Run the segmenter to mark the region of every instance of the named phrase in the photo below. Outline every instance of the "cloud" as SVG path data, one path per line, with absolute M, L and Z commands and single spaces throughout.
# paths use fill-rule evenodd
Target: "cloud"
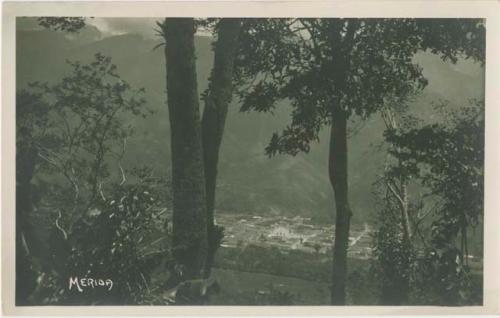
M 159 28 L 155 23 L 164 19 L 160 17 L 154 18 L 97 18 L 87 19 L 87 23 L 95 26 L 101 31 L 104 37 L 125 34 L 139 34 L 146 38 L 157 39 L 157 32 L 154 30 Z M 197 36 L 210 36 L 210 33 L 203 31 L 198 31 Z
M 156 32 L 153 30 L 157 27 L 155 22 L 162 19 L 160 18 L 100 18 L 96 18 L 88 19 L 87 22 L 92 25 L 98 28 L 103 34 L 103 36 L 110 36 L 124 34 L 138 34 L 148 38 L 155 38 Z

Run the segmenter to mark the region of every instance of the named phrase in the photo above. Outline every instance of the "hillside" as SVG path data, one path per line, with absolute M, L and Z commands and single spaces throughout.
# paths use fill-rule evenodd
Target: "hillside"
M 232 212 L 261 214 L 268 213 L 299 214 L 324 221 L 331 220 L 333 209 L 333 194 L 327 176 L 328 130 L 321 132 L 320 143 L 312 146 L 310 154 L 301 154 L 295 157 L 285 156 L 270 159 L 264 155 L 264 149 L 273 132 L 278 131 L 288 123 L 289 116 L 286 103 L 279 106 L 275 114 L 240 113 L 235 101 L 229 112 L 220 158 L 217 200 L 217 211 Z M 135 125 L 137 130 L 136 136 L 129 141 L 126 163 L 129 167 L 137 163 L 153 166 L 158 174 L 165 174 L 170 168 L 168 111 L 165 102 L 165 65 L 163 48 L 153 49 L 159 42 L 139 35 L 131 34 L 103 37 L 95 27 L 79 36 L 68 37 L 61 33 L 38 29 L 19 24 L 17 35 L 17 87 L 21 88 L 33 81 L 58 81 L 68 70 L 64 60 L 89 61 L 97 51 L 111 57 L 123 79 L 137 87 L 146 87 L 148 107 L 156 111 L 155 115 L 144 119 L 125 119 Z M 484 85 L 483 71 L 480 67 L 467 61 L 454 65 L 449 64 L 430 54 L 423 53 L 416 57 L 429 81 L 429 85 L 412 106 L 413 113 L 426 120 L 439 120 L 430 113 L 432 101 L 449 100 L 455 105 L 465 104 L 469 98 L 481 98 Z M 371 186 L 383 166 L 384 154 L 375 147 L 382 142 L 383 123 L 377 115 L 358 125 L 360 129 L 349 140 L 350 155 L 349 162 L 351 204 L 354 212 L 354 222 L 369 221 L 373 204 L 371 196 Z M 206 88 L 212 62 L 211 38 L 196 37 L 197 67 L 200 93 Z

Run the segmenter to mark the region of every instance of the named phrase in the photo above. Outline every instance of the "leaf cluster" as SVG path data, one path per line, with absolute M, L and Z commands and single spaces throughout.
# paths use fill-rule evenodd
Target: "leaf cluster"
M 463 226 L 476 225 L 479 221 L 483 212 L 484 162 L 484 106 L 482 102 L 476 101 L 470 106 L 448 114 L 448 122 L 431 124 L 401 132 L 387 132 L 386 137 L 391 144 L 397 145 L 398 151 L 392 151 L 392 155 L 398 158 L 404 165 L 406 171 L 422 181 L 423 185 L 429 188 L 432 194 L 443 199 L 444 203 L 439 212 L 439 218 L 434 225 L 433 230 L 434 240 L 443 244 L 456 236 Z
M 321 127 L 331 123 L 332 116 L 341 113 L 348 117 L 354 114 L 366 118 L 384 106 L 385 98 L 389 96 L 402 96 L 413 94 L 426 86 L 427 81 L 423 76 L 421 67 L 415 63 L 413 58 L 418 51 L 429 50 L 455 63 L 458 55 L 484 60 L 480 42 L 484 33 L 484 26 L 480 21 L 463 19 L 459 20 L 381 19 L 301 19 L 246 19 L 236 62 L 235 78 L 238 84 L 238 94 L 242 102 L 242 111 L 259 111 L 272 112 L 280 100 L 289 101 L 293 108 L 291 122 L 282 133 L 273 135 L 270 145 L 266 150 L 267 154 L 286 153 L 294 155 L 299 152 L 309 150 L 309 143 L 317 140 Z
M 62 31 L 72 33 L 78 33 L 81 29 L 85 27 L 85 17 L 41 17 L 37 19 L 39 24 L 44 27 L 50 29 L 57 31 Z
M 116 73 L 116 66 L 112 64 L 110 58 L 98 53 L 92 63 L 69 62 L 72 72 L 54 85 L 43 83 L 32 83 L 29 88 L 38 98 L 37 107 L 47 122 L 44 126 L 44 140 L 36 140 L 38 155 L 45 164 L 48 173 L 55 175 L 62 175 L 67 181 L 81 204 L 73 203 L 87 208 L 98 195 L 99 186 L 110 174 L 110 163 L 119 163 L 124 155 L 126 141 L 133 133 L 133 127 L 122 123 L 126 115 L 145 116 L 150 112 L 145 106 L 144 89 L 134 89 Z M 18 115 L 18 121 L 22 122 L 30 116 L 37 113 L 30 111 Z M 18 105 L 22 104 L 24 100 L 18 99 Z
M 99 201 L 97 205 L 86 213 L 71 229 L 67 229 L 67 238 L 55 235 L 49 250 L 53 264 L 41 270 L 40 287 L 38 291 L 33 297 L 46 304 L 121 304 L 143 304 L 155 299 L 153 291 L 156 287 L 151 278 L 154 269 L 162 262 L 171 258 L 170 239 L 157 240 L 164 235 L 164 228 L 168 218 L 164 207 L 167 203 L 164 199 L 165 185 L 157 178 L 151 177 L 150 169 L 136 169 L 131 172 L 133 178 L 137 178 L 138 182 L 123 185 L 113 184 L 106 198 Z M 113 282 L 112 290 L 97 288 L 86 289 L 83 294 L 73 289 L 68 291 L 67 282 L 69 276 L 97 278 L 110 278 Z

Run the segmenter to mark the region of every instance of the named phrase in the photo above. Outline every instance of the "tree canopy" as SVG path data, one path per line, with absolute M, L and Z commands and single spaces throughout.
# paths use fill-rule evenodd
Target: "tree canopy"
M 412 58 L 419 52 L 428 50 L 439 55 L 445 60 L 456 62 L 459 56 L 469 57 L 484 62 L 484 23 L 477 19 L 302 19 L 253 19 L 246 22 L 236 64 L 238 70 L 236 77 L 240 84 L 239 94 L 242 99 L 242 112 L 250 110 L 272 112 L 278 100 L 289 100 L 293 108 L 291 123 L 280 133 L 274 134 L 266 151 L 268 154 L 287 153 L 294 155 L 301 151 L 309 152 L 309 142 L 318 140 L 318 134 L 322 126 L 331 123 L 331 116 L 337 107 L 349 116 L 353 113 L 365 118 L 383 107 L 388 96 L 403 96 L 425 87 L 427 82 L 422 73 L 422 69 Z

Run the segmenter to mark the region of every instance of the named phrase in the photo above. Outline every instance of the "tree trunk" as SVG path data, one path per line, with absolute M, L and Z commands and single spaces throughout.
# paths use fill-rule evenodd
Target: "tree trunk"
M 401 197 L 403 202 L 402 207 L 402 214 L 403 236 L 403 245 L 407 250 L 407 255 L 402 285 L 402 289 L 400 297 L 400 305 L 408 304 L 410 288 L 410 278 L 412 250 L 411 233 L 409 217 L 408 212 L 408 199 L 407 186 L 406 182 L 402 180 L 401 185 Z
M 401 202 L 402 200 L 401 209 L 401 214 L 403 229 L 403 234 L 404 244 L 409 248 L 411 248 L 412 244 L 411 239 L 411 230 L 409 218 L 408 212 L 409 214 L 408 207 L 409 203 L 408 202 L 408 197 L 407 186 L 406 181 L 402 178 L 400 186 L 401 188 Z
M 330 142 L 329 167 L 329 177 L 334 191 L 336 210 L 336 217 L 334 247 L 332 280 L 331 301 L 332 305 L 345 305 L 346 292 L 345 292 L 347 273 L 347 252 L 349 240 L 349 233 L 351 213 L 348 201 L 348 184 L 347 139 L 347 116 L 343 110 L 336 109 L 333 114 Z
M 383 269 L 385 278 L 382 281 L 380 300 L 381 305 L 390 306 L 395 306 L 408 304 L 410 287 L 410 276 L 412 251 L 411 234 L 408 211 L 408 201 L 407 186 L 404 176 L 400 177 L 399 187 L 395 188 L 388 181 L 388 187 L 390 188 L 392 195 L 398 203 L 400 214 L 400 222 L 394 225 L 401 229 L 402 238 L 400 255 L 403 259 L 392 267 Z M 395 184 L 395 180 L 391 183 Z
M 400 211 L 401 229 L 403 239 L 402 242 L 404 252 L 406 252 L 405 259 L 405 264 L 400 265 L 406 267 L 401 270 L 396 272 L 404 274 L 396 277 L 393 272 L 387 273 L 387 277 L 395 277 L 392 281 L 386 278 L 382 284 L 381 305 L 401 305 L 408 304 L 410 284 L 410 267 L 412 250 L 411 231 L 409 216 L 409 201 L 407 187 L 407 179 L 404 173 L 400 172 L 399 178 L 394 178 L 388 181 L 387 185 L 391 192 L 393 197 L 398 203 Z M 383 109 L 381 114 L 385 124 L 386 130 L 394 132 L 398 130 L 398 121 L 396 116 L 390 107 Z M 399 171 L 403 171 L 403 163 L 399 159 L 397 164 Z M 398 153 L 401 153 L 401 149 L 397 147 L 393 149 Z M 399 180 L 399 187 L 393 187 L 391 184 L 395 185 Z M 387 270 L 392 272 L 392 269 Z
M 173 195 L 173 253 L 177 263 L 180 267 L 178 279 L 183 280 L 203 277 L 203 271 L 205 263 L 207 250 L 206 206 L 205 183 L 201 138 L 201 131 L 195 62 L 194 34 L 195 30 L 193 18 L 166 18 L 164 24 L 164 34 L 166 43 L 165 52 L 167 64 L 167 93 L 171 133 L 172 179 Z
M 214 64 L 207 93 L 204 99 L 205 103 L 202 122 L 202 135 L 207 202 L 207 219 L 208 251 L 207 260 L 205 268 L 205 276 L 209 277 L 217 248 L 220 242 L 219 234 L 216 230 L 214 219 L 215 193 L 216 188 L 217 168 L 219 156 L 219 151 L 222 139 L 229 104 L 232 97 L 232 83 L 233 69 L 238 37 L 241 26 L 241 19 L 225 18 L 218 23 L 217 41 L 215 45 L 214 54 Z

